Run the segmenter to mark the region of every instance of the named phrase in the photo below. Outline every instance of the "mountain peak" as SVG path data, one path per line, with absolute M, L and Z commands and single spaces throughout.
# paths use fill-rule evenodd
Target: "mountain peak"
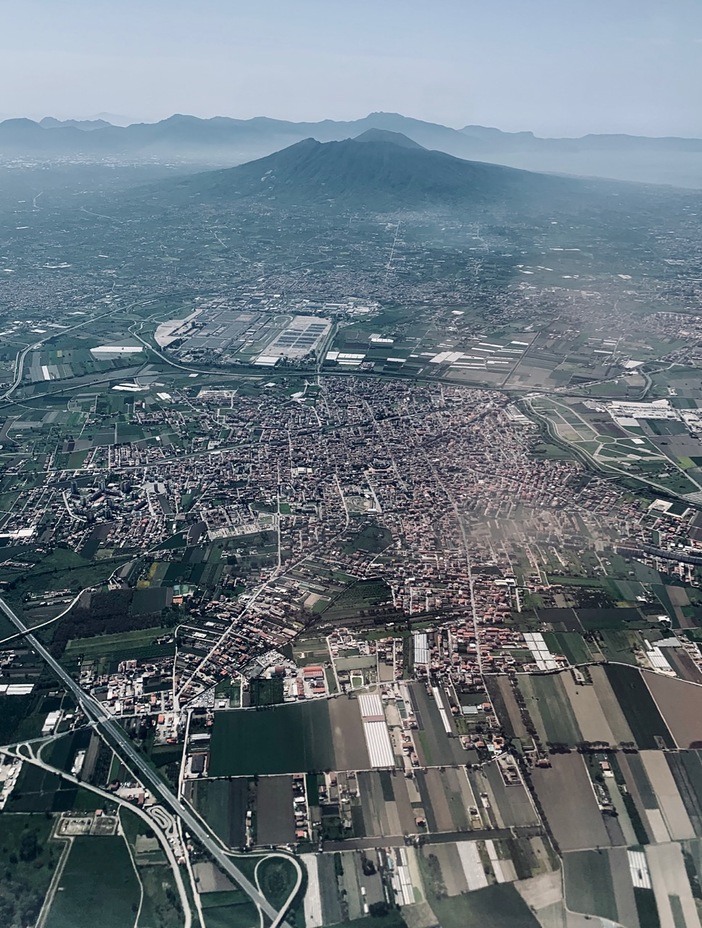
M 354 138 L 353 141 L 362 143 L 377 142 L 388 143 L 400 146 L 405 148 L 426 150 L 421 145 L 402 133 L 376 128 L 370 128 Z

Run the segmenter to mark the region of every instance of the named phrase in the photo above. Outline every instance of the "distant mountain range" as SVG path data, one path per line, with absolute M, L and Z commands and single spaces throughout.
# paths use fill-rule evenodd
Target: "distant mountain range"
M 660 138 L 620 135 L 588 135 L 581 138 L 544 139 L 529 132 L 510 133 L 480 126 L 467 126 L 460 130 L 391 113 L 373 113 L 361 119 L 347 122 L 329 120 L 313 123 L 298 123 L 261 117 L 245 120 L 222 117 L 204 119 L 178 114 L 156 123 L 136 123 L 125 127 L 113 125 L 104 119 L 61 121 L 48 116 L 39 123 L 26 119 L 10 119 L 0 122 L 0 159 L 116 159 L 132 161 L 167 160 L 210 165 L 232 165 L 258 158 L 310 137 L 322 142 L 352 139 L 370 130 L 399 133 L 422 146 L 465 159 L 490 162 L 532 170 L 702 187 L 702 139 Z
M 86 120 L 59 120 L 52 117 L 45 117 L 37 124 L 46 129 L 64 128 L 67 127 L 88 131 L 107 128 L 112 126 L 111 122 L 101 118 Z
M 533 173 L 493 164 L 464 160 L 442 152 L 427 150 L 401 133 L 372 129 L 353 139 L 321 143 L 311 137 L 266 157 L 233 168 L 204 172 L 161 182 L 135 194 L 145 195 L 160 205 L 257 201 L 278 206 L 329 206 L 373 211 L 419 210 L 429 207 L 509 206 L 541 205 L 583 193 L 586 185 L 575 179 Z

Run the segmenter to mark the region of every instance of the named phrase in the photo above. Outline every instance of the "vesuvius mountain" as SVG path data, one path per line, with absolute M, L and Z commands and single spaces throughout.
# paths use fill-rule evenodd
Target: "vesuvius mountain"
M 457 206 L 463 204 L 525 203 L 540 197 L 571 193 L 580 189 L 580 181 L 537 174 L 491 164 L 463 160 L 441 152 L 428 150 L 400 134 L 373 130 L 355 139 L 323 143 L 309 138 L 266 157 L 233 168 L 205 172 L 161 183 L 151 188 L 151 195 L 166 202 L 259 200 L 284 205 L 333 204 L 342 207 L 373 210 L 420 209 L 429 206 Z

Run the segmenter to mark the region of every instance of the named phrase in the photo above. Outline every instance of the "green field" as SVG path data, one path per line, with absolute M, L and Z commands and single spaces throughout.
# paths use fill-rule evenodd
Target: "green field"
M 259 710 L 235 710 L 216 713 L 212 733 L 209 775 L 213 777 L 316 771 L 334 769 L 334 752 L 328 706 L 325 700 L 286 705 Z
M 204 911 L 204 919 L 206 928 L 259 928 L 260 920 L 257 908 L 252 902 L 243 900 L 239 903 L 229 901 L 231 893 L 221 892 L 207 894 L 201 897 Z
M 557 632 L 555 633 L 545 633 L 544 638 L 549 649 L 554 653 L 559 653 L 564 655 L 571 665 L 583 664 L 594 660 L 590 647 L 580 634 L 576 632 Z
M 102 928 L 125 928 L 133 925 L 139 905 L 141 892 L 127 847 L 122 837 L 80 837 L 75 838 L 60 882 L 60 890 L 56 895 L 46 922 L 46 928 L 94 928 L 97 924 Z
M 296 872 L 293 864 L 279 857 L 271 857 L 263 859 L 256 869 L 256 877 L 262 893 L 277 909 L 281 908 L 288 900 L 295 886 L 296 880 Z
M 636 665 L 636 660 L 633 650 L 635 646 L 641 647 L 641 635 L 635 631 L 617 630 L 606 630 L 601 632 L 601 650 L 609 660 Z
M 512 884 L 504 883 L 480 889 L 464 895 L 445 897 L 429 897 L 429 902 L 437 917 L 442 928 L 538 928 L 538 922 Z
M 62 658 L 63 663 L 70 663 L 78 660 L 81 655 L 83 662 L 94 662 L 98 664 L 97 672 L 105 672 L 116 669 L 116 664 L 124 660 L 153 660 L 174 654 L 175 645 L 173 641 L 161 644 L 155 644 L 157 639 L 168 635 L 168 630 L 160 627 L 155 627 L 99 636 L 91 638 L 82 638 L 70 640 Z
M 69 549 L 56 548 L 52 554 L 46 556 L 29 570 L 22 572 L 0 570 L 0 580 L 8 580 L 8 598 L 18 603 L 28 594 L 40 598 L 46 596 L 50 591 L 67 589 L 75 591 L 104 583 L 117 566 L 130 559 L 131 555 L 126 552 L 115 558 L 106 558 L 97 562 L 87 560 Z
M 392 534 L 384 527 L 373 523 L 369 523 L 362 527 L 360 531 L 354 536 L 344 543 L 343 550 L 348 553 L 356 551 L 365 551 L 371 553 L 379 553 L 386 549 L 392 542 Z
M 335 598 L 324 612 L 325 619 L 350 617 L 356 615 L 362 610 L 391 601 L 390 589 L 384 581 L 371 579 L 356 582 L 347 588 Z
M 581 739 L 581 733 L 563 686 L 559 675 L 554 674 L 544 675 L 534 675 L 520 678 L 519 686 L 526 699 L 527 707 L 534 722 L 538 726 L 538 718 L 542 718 L 544 739 L 545 743 L 576 745 Z

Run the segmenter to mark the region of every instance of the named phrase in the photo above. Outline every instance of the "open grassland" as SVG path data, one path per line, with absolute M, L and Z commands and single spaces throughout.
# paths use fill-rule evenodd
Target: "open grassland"
M 278 857 L 269 857 L 262 860 L 258 865 L 255 872 L 255 877 L 263 894 L 276 909 L 280 909 L 288 900 L 295 886 L 297 878 L 296 870 L 293 863 Z

